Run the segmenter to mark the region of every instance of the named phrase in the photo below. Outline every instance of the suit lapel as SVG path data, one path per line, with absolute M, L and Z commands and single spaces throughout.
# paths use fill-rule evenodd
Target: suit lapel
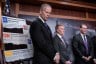
M 63 46 L 64 48 L 68 48 L 66 47 L 65 46 L 61 39 L 56 35 L 57 39 L 59 40 L 60 46 Z M 67 44 L 66 45 L 67 47 Z
M 80 43 L 85 47 L 83 39 L 80 33 L 79 35 Z
M 78 35 L 81 43 L 83 43 L 83 40 L 81 34 Z
M 38 18 L 39 23 L 40 22 L 43 33 L 48 37 L 48 38 L 53 36 L 52 35 L 50 28 L 49 29 L 49 26 L 47 30 L 46 27 L 44 24 L 41 20 L 41 19 Z

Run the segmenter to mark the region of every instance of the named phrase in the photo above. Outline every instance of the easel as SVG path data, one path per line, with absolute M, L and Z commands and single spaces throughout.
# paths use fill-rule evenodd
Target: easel
M 3 53 L 3 42 L 2 39 L 3 41 L 2 34 L 3 36 L 2 29 L 2 8 L 1 10 L 2 6 L 2 2 L 0 2 L 0 64 L 5 64 L 5 61 Z

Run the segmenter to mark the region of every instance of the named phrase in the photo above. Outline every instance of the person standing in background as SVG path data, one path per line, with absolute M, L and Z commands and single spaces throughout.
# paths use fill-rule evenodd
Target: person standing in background
M 36 20 L 32 22 L 30 29 L 30 35 L 33 43 L 34 51 L 33 64 L 58 64 L 59 62 L 60 57 L 58 52 L 56 52 L 55 48 L 54 50 L 53 41 L 52 34 L 50 29 L 46 22 L 48 19 L 48 18 L 50 15 L 52 11 L 52 7 L 48 4 L 42 4 L 40 10 L 40 14 L 38 18 L 36 18 Z
M 70 47 L 64 37 L 64 33 L 65 29 L 63 24 L 57 24 L 55 28 L 56 34 L 54 37 L 54 46 L 57 51 L 60 55 L 60 64 L 72 64 L 70 57 L 71 51 Z
M 92 37 L 93 46 L 94 50 L 94 59 L 93 57 L 94 64 L 96 64 L 96 35 Z
M 74 36 L 72 41 L 72 45 L 73 51 L 75 58 L 75 64 L 94 64 L 92 62 L 93 54 L 93 50 L 92 41 L 90 37 L 86 34 L 88 29 L 86 24 L 81 24 L 80 27 L 80 33 Z

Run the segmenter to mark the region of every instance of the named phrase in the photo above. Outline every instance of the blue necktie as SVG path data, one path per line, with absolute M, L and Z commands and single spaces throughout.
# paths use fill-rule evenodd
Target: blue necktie
M 44 24 L 49 33 L 51 34 L 51 31 L 47 23 L 45 22 Z
M 45 21 L 44 25 L 48 28 L 49 28 L 49 27 Z

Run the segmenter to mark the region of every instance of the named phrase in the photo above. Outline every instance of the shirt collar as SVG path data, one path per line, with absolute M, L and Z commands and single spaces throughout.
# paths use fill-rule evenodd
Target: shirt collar
M 80 33 L 83 40 L 84 40 L 84 34 Z M 86 36 L 85 37 L 86 39 Z
M 85 34 L 79 33 L 82 35 L 81 36 L 87 35 Z
M 39 16 L 39 20 L 40 18 L 42 22 L 45 23 L 45 22 L 41 16 Z
M 61 35 L 57 33 L 57 35 L 60 39 L 61 38 L 63 37 Z

